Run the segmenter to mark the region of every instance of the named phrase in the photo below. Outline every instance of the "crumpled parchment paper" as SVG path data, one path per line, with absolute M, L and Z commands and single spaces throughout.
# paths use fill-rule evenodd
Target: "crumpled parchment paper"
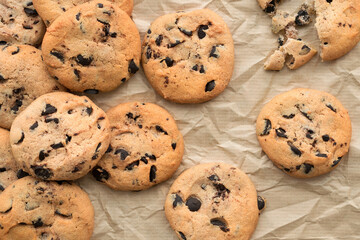
M 163 206 L 168 189 L 175 179 L 183 170 L 200 163 L 222 161 L 240 168 L 251 177 L 260 195 L 267 199 L 267 208 L 260 216 L 258 225 L 253 235 L 252 240 L 285 239 L 311 239 L 342 240 L 360 239 L 360 60 L 360 46 L 342 58 L 336 61 L 322 63 L 318 54 L 306 65 L 295 71 L 267 72 L 263 70 L 263 64 L 267 55 L 277 46 L 277 37 L 270 29 L 271 19 L 260 8 L 255 0 L 134 0 L 133 18 L 143 38 L 152 20 L 159 16 L 180 10 L 189 11 L 201 8 L 209 8 L 222 16 L 229 26 L 234 38 L 236 62 L 233 77 L 227 89 L 218 97 L 204 104 L 183 105 L 167 102 L 154 92 L 141 70 L 131 79 L 115 91 L 90 97 L 102 108 L 106 110 L 120 103 L 131 101 L 153 102 L 167 109 L 175 118 L 185 141 L 185 153 L 181 166 L 171 179 L 148 190 L 140 192 L 126 192 L 114 191 L 88 176 L 78 181 L 90 196 L 95 209 L 95 228 L 92 240 L 113 240 L 117 239 L 132 240 L 176 240 L 176 236 L 166 220 Z M 296 179 L 288 176 L 275 167 L 262 151 L 255 136 L 255 120 L 263 105 L 276 95 L 296 87 L 305 87 L 326 91 L 336 96 L 349 111 L 353 127 L 353 136 L 349 153 L 334 171 L 326 175 L 307 180 Z M 313 26 L 300 29 L 300 36 L 317 47 L 319 42 Z M 300 5 L 301 1 L 289 0 L 283 4 Z

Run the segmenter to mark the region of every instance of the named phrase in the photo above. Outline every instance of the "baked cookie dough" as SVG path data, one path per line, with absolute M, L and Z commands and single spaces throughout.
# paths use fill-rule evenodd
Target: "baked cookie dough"
M 172 116 L 164 109 L 157 105 L 150 103 L 129 102 L 121 104 L 109 110 L 107 113 L 110 123 L 111 135 L 111 141 L 107 152 L 92 171 L 93 176 L 99 181 L 116 190 L 135 191 L 143 190 L 162 182 L 170 178 L 178 168 L 181 162 L 184 150 L 184 145 L 183 138 L 177 127 L 176 123 Z
M 0 240 L 40 239 L 89 240 L 92 234 L 94 226 L 94 210 L 88 195 L 79 187 L 73 183 L 65 182 L 40 181 L 29 176 L 16 181 L 10 185 L 4 192 L 0 194 Z
M 38 98 L 15 119 L 11 128 L 10 135 L 10 140 L 14 156 L 19 166 L 33 176 L 45 180 L 75 180 L 87 174 L 97 163 L 108 147 L 110 140 L 110 134 L 108 118 L 105 113 L 88 98 L 84 96 L 82 97 L 63 92 L 46 94 Z
M 41 17 L 44 21 L 46 25 L 46 26 L 50 26 L 56 18 L 63 14 L 63 13 L 76 6 L 90 1 L 88 0 L 33 0 L 33 3 L 35 8 Z M 110 0 L 108 1 L 112 2 L 125 12 L 126 12 L 130 17 L 133 9 L 133 0 Z
M 352 133 L 351 121 L 347 111 L 339 101 L 333 96 L 325 92 L 311 89 L 305 89 L 299 88 L 286 92 L 275 97 L 263 107 L 257 119 L 256 126 L 256 135 L 263 150 L 276 166 L 289 175 L 298 178 L 308 178 L 313 177 L 327 173 L 337 167 L 344 155 L 348 152 Z
M 215 13 L 207 9 L 202 9 L 186 13 L 182 12 L 164 15 L 158 18 L 151 24 L 150 28 L 144 38 L 142 56 L 142 63 L 146 77 L 156 92 L 166 99 L 174 102 L 183 103 L 199 103 L 207 101 L 217 96 L 224 91 L 230 80 L 233 72 L 234 64 L 234 46 L 232 36 L 230 31 L 223 19 Z
M 175 231 L 179 239 L 194 240 L 200 239 L 213 240 L 249 240 L 255 229 L 258 221 L 259 213 L 265 206 L 265 202 L 261 197 L 257 198 L 257 192 L 252 182 L 248 176 L 239 169 L 224 163 L 208 163 L 195 166 L 183 172 L 175 181 L 171 187 L 165 201 L 165 214 L 171 226 Z
M 0 127 L 10 129 L 12 123 L 16 116 L 21 112 L 34 100 L 44 94 L 56 91 L 64 91 L 65 89 L 53 78 L 48 73 L 41 57 L 41 51 L 32 46 L 24 45 L 7 45 L 0 49 Z
M 45 25 L 35 9 L 31 0 L 2 0 L 0 3 L 0 45 L 3 45 L 11 43 L 18 44 L 27 44 L 37 46 L 41 43 L 43 36 L 45 32 Z
M 110 2 L 104 1 L 94 1 L 82 4 L 70 9 L 56 19 L 52 25 L 48 28 L 44 38 L 42 48 L 44 61 L 46 64 L 51 75 L 56 76 L 61 84 L 73 91 L 78 92 L 93 93 L 104 92 L 113 90 L 128 79 L 139 70 L 139 66 L 141 51 L 140 35 L 134 23 L 126 13 Z

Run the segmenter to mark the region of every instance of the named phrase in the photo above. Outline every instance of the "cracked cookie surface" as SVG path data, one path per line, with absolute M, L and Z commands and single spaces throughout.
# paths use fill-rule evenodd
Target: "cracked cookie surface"
M 25 45 L 7 45 L 0 49 L 0 127 L 10 129 L 12 123 L 16 116 L 28 106 L 33 101 L 38 97 L 49 92 L 60 91 L 66 90 L 49 75 L 43 62 L 41 56 L 41 51 L 31 46 Z
M 21 44 L 27 44 L 36 46 L 40 44 L 42 40 L 43 36 L 45 32 L 45 25 L 35 9 L 34 9 L 32 0 L 2 0 L 0 3 L 0 45 L 4 45 L 8 43 Z
M 0 239 L 7 240 L 22 239 L 61 240 L 59 239 L 76 240 L 89 240 L 92 234 L 94 226 L 94 209 L 87 194 L 81 188 L 74 184 L 67 182 L 56 182 L 40 181 L 28 176 L 16 181 L 7 188 L 4 192 L 0 194 Z
M 87 174 L 97 163 L 108 147 L 110 139 L 109 130 L 109 123 L 105 112 L 98 107 L 87 97 L 82 97 L 63 92 L 45 94 L 37 99 L 15 119 L 11 128 L 10 135 L 10 140 L 14 156 L 19 166 L 34 177 L 46 180 L 72 180 L 77 179 Z
M 77 6 L 84 3 L 89 2 L 89 0 L 33 0 L 33 3 L 35 8 L 47 26 L 51 25 L 55 19 L 73 7 Z M 133 9 L 133 0 L 109 0 L 109 2 L 112 2 L 122 10 L 126 12 L 130 17 Z
M 96 167 L 92 171 L 93 176 L 99 181 L 116 190 L 135 191 L 147 189 L 170 178 L 180 165 L 184 150 L 184 145 L 183 138 L 177 127 L 176 123 L 172 116 L 164 109 L 157 105 L 150 103 L 129 102 L 121 104 L 109 110 L 107 113 L 110 123 L 111 135 L 111 141 L 107 151 Z
M 256 189 L 248 176 L 239 169 L 224 163 L 208 163 L 195 166 L 183 172 L 174 182 L 170 189 L 165 202 L 165 214 L 171 226 L 175 231 L 178 238 L 182 240 L 192 240 L 199 239 L 216 240 L 220 239 L 237 240 L 249 240 L 256 227 L 260 209 L 264 209 L 265 203 L 260 196 L 258 200 Z
M 230 31 L 222 18 L 210 10 L 205 9 L 186 13 L 182 12 L 161 16 L 153 22 L 144 38 L 142 56 L 142 63 L 146 77 L 154 89 L 163 97 L 168 100 L 180 103 L 198 103 L 207 101 L 219 95 L 227 86 L 232 76 L 234 65 L 234 46 L 232 37 Z
M 256 126 L 256 133 L 260 144 L 263 150 L 276 166 L 289 175 L 300 178 L 310 178 L 330 172 L 337 166 L 349 149 L 352 131 L 350 118 L 347 111 L 339 101 L 333 96 L 325 92 L 311 89 L 303 89 L 299 88 L 286 92 L 277 96 L 264 106 L 257 119 Z
M 44 38 L 42 48 L 44 61 L 46 64 L 51 75 L 58 78 L 61 84 L 73 91 L 80 92 L 91 93 L 95 94 L 101 91 L 105 92 L 113 90 L 127 80 L 139 70 L 139 65 L 141 54 L 141 45 L 139 33 L 134 23 L 128 15 L 110 2 L 104 1 L 93 1 L 76 6 L 63 14 L 56 19 L 52 25 L 48 28 Z

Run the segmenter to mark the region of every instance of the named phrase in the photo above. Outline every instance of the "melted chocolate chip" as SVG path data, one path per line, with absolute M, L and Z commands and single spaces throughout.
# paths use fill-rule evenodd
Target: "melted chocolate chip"
M 57 118 L 46 118 L 45 121 L 45 123 L 54 122 L 56 124 L 60 123 L 59 122 L 59 119 Z
M 37 17 L 38 15 L 37 11 L 34 9 L 29 8 L 25 7 L 24 10 L 24 11 L 28 17 Z
M 168 135 L 168 134 L 161 126 L 157 125 L 155 127 L 158 132 L 163 133 L 166 135 Z
M 218 181 L 221 179 L 215 174 L 212 175 L 207 178 L 212 181 Z
M 99 3 L 97 4 L 98 8 L 103 8 L 103 4 L 101 3 Z
M 0 191 L 4 191 L 5 189 L 0 183 Z M 3 228 L 0 224 L 0 229 L 4 229 Z
M 120 154 L 120 159 L 123 160 L 124 160 L 130 155 L 126 150 L 122 149 L 117 149 L 114 154 Z
M 258 196 L 257 199 L 258 204 L 258 208 L 261 212 L 262 208 L 263 210 L 265 206 L 265 200 L 260 196 Z
M 129 64 L 128 70 L 131 74 L 135 74 L 139 69 L 139 67 L 135 64 L 134 59 L 132 59 Z
M 17 171 L 17 178 L 20 179 L 24 177 L 29 176 L 29 174 L 21 169 Z
M 188 31 L 184 29 L 179 27 L 179 29 L 178 27 L 179 31 L 186 35 L 190 37 L 191 36 L 193 35 L 192 31 Z
M 110 175 L 107 171 L 102 168 L 98 166 L 96 166 L 92 171 L 92 175 L 94 176 L 97 181 L 104 182 L 104 180 L 108 180 L 110 176 Z
M 5 79 L 0 73 L 0 83 L 4 83 L 8 80 L 6 79 Z
M 76 14 L 76 20 L 78 20 L 79 22 L 81 14 L 80 12 Z
M 216 85 L 215 80 L 211 80 L 213 81 L 210 81 L 206 84 L 205 88 L 205 92 L 210 92 L 214 89 Z
M 269 135 L 270 132 L 272 127 L 271 121 L 268 119 L 264 119 L 265 123 L 265 127 L 263 131 L 260 135 L 261 136 Z
M 45 109 L 41 114 L 41 116 L 44 116 L 55 113 L 56 111 L 57 113 L 57 108 L 53 106 L 50 104 L 46 104 Z
M 80 54 L 78 54 L 75 59 L 76 62 L 80 65 L 85 66 L 89 66 L 93 60 L 93 57 L 91 56 L 87 58 L 83 56 Z
M 20 49 L 18 46 L 17 49 L 10 54 L 14 55 L 16 54 L 19 53 Z
M 333 107 L 333 106 L 329 104 L 325 105 L 334 112 L 336 113 L 338 111 L 334 108 Z
M 140 161 L 138 160 L 136 161 L 135 161 L 126 166 L 125 170 L 129 170 L 129 171 L 133 170 L 135 166 L 139 166 Z
M 83 92 L 89 94 L 98 94 L 99 92 L 99 90 L 93 89 L 87 89 Z
M 116 32 L 112 32 L 111 34 L 110 32 L 110 37 L 112 38 L 116 38 L 117 37 L 117 33 Z
M 170 59 L 172 58 L 167 57 L 159 62 L 161 62 L 161 63 L 165 61 L 165 62 L 167 66 L 168 67 L 172 67 L 174 63 L 174 60 Z
M 17 99 L 16 100 L 14 104 L 11 108 L 11 109 L 14 113 L 18 113 L 17 112 L 19 109 L 23 104 L 21 100 Z
M 80 80 L 81 76 L 80 78 L 80 71 L 78 69 L 74 69 L 74 73 L 78 80 Z
M 24 25 L 23 23 L 23 28 L 27 30 L 29 30 L 33 29 L 33 27 L 28 25 Z
M 168 48 L 172 48 L 175 47 L 180 44 L 182 43 L 184 43 L 178 40 L 176 40 L 175 43 L 171 43 L 167 45 Z
M 105 153 L 109 153 L 113 151 L 113 149 L 110 143 L 108 147 L 108 148 Z
M 151 154 L 146 153 L 145 156 L 152 160 L 156 160 L 156 156 Z
M 36 129 L 38 126 L 38 122 L 36 121 L 32 126 L 31 125 L 29 129 L 32 130 Z
M 34 227 L 34 228 L 38 228 L 43 226 L 44 225 L 41 218 L 40 217 L 37 219 L 32 221 L 32 223 Z
M 206 32 L 203 31 L 206 30 L 209 28 L 207 25 L 200 25 L 198 31 L 198 35 L 199 39 L 202 39 L 206 37 Z
M 6 168 L 0 168 L 0 173 L 3 172 L 7 171 L 6 170 Z
M 324 154 L 319 152 L 315 155 L 318 157 L 327 158 L 327 154 Z
M 230 230 L 227 226 L 227 225 L 224 220 L 225 219 L 219 218 L 214 218 L 210 220 L 210 223 L 215 226 L 219 226 L 222 231 L 224 232 L 228 232 Z
M 20 139 L 16 144 L 19 144 L 23 142 L 25 136 L 23 131 Z
M 304 166 L 304 173 L 307 174 L 311 171 L 312 168 L 314 168 L 314 165 L 305 163 L 303 164 Z
M 67 215 L 68 214 L 64 214 L 59 211 L 61 210 L 57 210 L 56 209 L 55 214 L 65 218 L 67 218 L 71 219 L 72 218 L 72 214 L 71 213 Z
M 300 157 L 301 157 L 302 153 L 298 148 L 294 146 L 292 142 L 289 141 L 287 142 L 290 147 L 291 151 L 296 155 Z
M 330 166 L 333 167 L 334 167 L 341 161 L 342 157 L 338 157 L 338 159 L 334 160 L 332 165 Z
M 176 145 L 176 143 L 172 143 L 171 145 L 174 151 L 176 148 L 177 143 Z
M 50 145 L 53 149 L 57 149 L 65 147 L 64 146 L 62 142 L 61 142 L 54 144 Z
M 86 111 L 89 116 L 91 116 L 91 115 L 93 112 L 93 108 L 91 107 L 87 107 L 85 111 Z
M 49 156 L 49 154 L 45 152 L 43 151 L 45 150 L 41 150 L 39 153 L 39 160 L 42 161 L 47 157 Z
M 152 48 L 151 50 L 150 46 L 148 46 L 146 52 L 146 58 L 149 59 L 152 57 Z
M 140 160 L 141 161 L 145 163 L 146 164 L 148 164 L 148 159 L 147 161 L 146 157 L 141 157 Z
M 200 71 L 198 72 L 202 73 L 205 73 L 205 70 L 203 65 L 200 66 Z
M 327 135 L 323 135 L 322 137 L 323 141 L 328 142 L 330 139 L 329 135 L 325 134 Z
M 189 197 L 186 201 L 186 205 L 190 211 L 194 212 L 199 210 L 201 206 L 201 204 L 200 200 L 193 196 L 191 197 Z
M 70 141 L 71 143 L 72 138 L 73 137 L 66 134 L 66 143 L 67 145 Z
M 179 205 L 182 205 L 183 203 L 183 201 L 181 197 L 177 194 L 175 194 L 175 198 L 173 202 L 173 208 L 175 208 Z
M 273 0 L 269 3 L 268 4 L 264 10 L 266 13 L 273 13 L 275 10 L 276 5 L 275 4 L 275 0 Z
M 64 55 L 60 52 L 53 50 L 51 52 L 50 50 L 50 55 L 52 55 L 59 59 L 63 64 L 64 62 Z
M 218 58 L 219 56 L 220 55 L 216 54 L 216 50 L 217 46 L 213 46 L 210 53 L 209 57 L 211 57 Z
M 277 130 L 276 128 L 276 133 L 278 137 L 284 138 L 288 138 L 286 134 L 286 131 L 282 128 L 278 128 Z
M 310 129 L 308 129 L 306 133 L 306 137 L 309 139 L 313 139 L 312 134 L 314 134 L 314 131 Z
M 99 148 L 100 148 L 102 144 L 101 145 L 101 141 L 97 146 L 95 150 L 95 152 L 93 156 L 92 155 L 92 160 L 96 160 L 98 157 Z
M 185 233 L 183 233 L 179 231 L 180 232 L 178 232 L 182 240 L 187 240 L 184 234 Z
M 157 46 L 160 46 L 163 39 L 163 37 L 164 36 L 160 35 L 156 38 L 155 42 Z
M 149 178 L 150 182 L 154 182 L 156 177 L 156 173 L 157 169 L 155 165 L 152 165 L 150 169 L 150 171 Z
M 332 3 L 332 0 L 325 0 L 329 3 Z
M 40 178 L 45 180 L 51 177 L 53 174 L 50 169 L 46 168 L 42 166 L 31 166 L 31 167 L 34 171 L 35 175 Z

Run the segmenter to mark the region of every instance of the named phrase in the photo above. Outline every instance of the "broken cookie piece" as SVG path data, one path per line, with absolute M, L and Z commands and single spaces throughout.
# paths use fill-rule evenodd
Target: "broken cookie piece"
M 278 33 L 283 30 L 289 25 L 294 24 L 295 20 L 295 16 L 289 14 L 288 12 L 279 10 L 280 11 L 277 11 L 275 16 L 272 19 L 272 30 L 274 33 Z
M 282 46 L 271 55 L 269 57 L 264 64 L 264 69 L 269 70 L 278 71 L 282 69 L 285 63 L 289 69 L 294 70 L 302 66 L 312 59 L 313 56 L 318 52 L 312 47 L 308 44 L 301 40 L 297 40 L 290 37 L 283 46 Z

